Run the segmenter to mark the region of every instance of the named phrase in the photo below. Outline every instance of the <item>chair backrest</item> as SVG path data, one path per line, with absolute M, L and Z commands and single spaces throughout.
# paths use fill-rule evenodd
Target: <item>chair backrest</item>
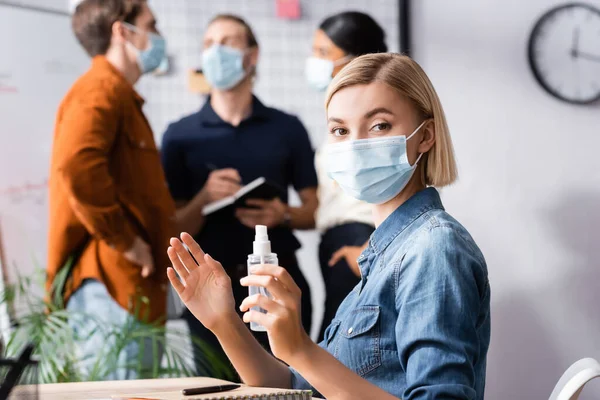
M 600 377 L 600 364 L 597 360 L 590 358 L 586 358 L 578 361 L 568 368 L 559 380 L 554 389 L 549 399 L 550 400 L 578 400 L 580 394 L 586 383 L 595 378 Z

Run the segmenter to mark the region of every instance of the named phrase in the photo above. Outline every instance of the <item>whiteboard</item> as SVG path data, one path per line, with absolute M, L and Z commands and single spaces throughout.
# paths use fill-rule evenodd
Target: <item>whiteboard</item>
M 83 0 L 0 0 L 0 3 L 10 4 L 26 8 L 35 8 L 40 9 L 47 10 L 51 12 L 66 13 L 67 11 L 74 10 L 76 3 L 74 2 L 80 2 Z
M 0 96 L 0 247 L 5 277 L 14 282 L 16 275 L 15 266 L 21 276 L 29 276 L 37 269 L 45 269 L 47 244 L 47 183 L 55 116 L 61 100 L 77 78 L 88 69 L 90 60 L 78 43 L 71 29 L 71 22 L 69 16 L 8 6 L 0 3 Z

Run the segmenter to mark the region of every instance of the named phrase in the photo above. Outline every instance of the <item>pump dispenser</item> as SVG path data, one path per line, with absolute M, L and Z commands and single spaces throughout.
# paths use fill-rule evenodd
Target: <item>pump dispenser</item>
M 264 256 L 272 254 L 271 251 L 271 244 L 268 237 L 267 227 L 263 225 L 257 225 L 255 228 L 255 240 L 253 243 L 253 254 L 264 257 Z
M 278 261 L 277 254 L 271 252 L 271 244 L 268 237 L 267 227 L 263 225 L 257 225 L 255 228 L 255 239 L 253 243 L 253 254 L 248 256 L 248 274 L 251 275 L 250 268 L 253 265 L 263 264 L 278 265 Z M 254 295 L 258 293 L 270 298 L 270 293 L 264 288 L 260 287 L 250 286 L 249 291 L 250 296 Z M 251 330 L 256 331 L 265 332 L 266 330 L 263 326 L 253 322 L 250 325 Z M 259 307 L 252 307 L 253 310 L 265 313 L 267 311 Z

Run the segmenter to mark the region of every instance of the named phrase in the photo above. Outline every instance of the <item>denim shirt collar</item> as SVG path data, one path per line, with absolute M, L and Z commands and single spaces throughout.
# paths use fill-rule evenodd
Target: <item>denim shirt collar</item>
M 434 209 L 444 210 L 438 191 L 435 188 L 429 187 L 417 193 L 411 197 L 401 205 L 389 216 L 382 223 L 375 231 L 371 237 L 370 244 L 376 254 L 381 254 L 398 235 L 402 232 L 413 222 L 424 213 Z
M 376 229 L 372 235 L 367 248 L 361 255 L 358 260 L 361 273 L 363 277 L 367 276 L 374 258 L 384 252 L 393 240 L 423 214 L 434 209 L 444 210 L 438 191 L 434 187 L 429 187 L 415 194 L 402 204 L 384 220 L 382 224 Z

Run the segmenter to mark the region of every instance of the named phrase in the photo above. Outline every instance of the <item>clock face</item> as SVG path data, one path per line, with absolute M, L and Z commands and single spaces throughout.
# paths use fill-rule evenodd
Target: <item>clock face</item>
M 600 99 L 600 10 L 588 5 L 578 3 L 557 7 L 544 14 L 536 24 L 530 36 L 528 52 L 529 62 L 535 77 L 545 90 L 554 96 L 564 101 L 579 104 L 587 104 Z

